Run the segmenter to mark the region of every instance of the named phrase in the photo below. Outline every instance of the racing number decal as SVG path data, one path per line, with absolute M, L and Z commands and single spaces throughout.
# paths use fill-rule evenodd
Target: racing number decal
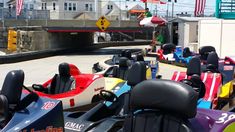
M 55 102 L 47 101 L 49 102 L 45 102 L 41 109 L 47 110 L 53 108 L 55 106 Z
M 222 113 L 220 118 L 215 122 L 218 123 L 223 123 L 224 124 L 233 119 L 235 119 L 235 114 L 228 115 L 227 113 Z

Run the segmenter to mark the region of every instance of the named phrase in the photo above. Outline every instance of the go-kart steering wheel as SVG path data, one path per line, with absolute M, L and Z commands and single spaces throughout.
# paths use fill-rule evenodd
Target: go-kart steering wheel
M 106 101 L 113 102 L 118 101 L 118 99 L 117 94 L 116 96 L 113 92 L 106 90 L 101 90 L 100 93 L 101 98 Z
M 205 92 L 205 88 L 204 84 L 201 84 L 197 86 L 195 86 L 195 84 L 192 80 L 186 79 L 184 79 L 179 81 L 190 86 L 195 90 L 193 91 L 195 91 L 199 94 L 199 98 L 203 98 L 205 94 L 206 90 Z
M 200 93 L 201 89 L 199 87 L 195 87 L 193 86 L 194 82 L 193 84 L 192 80 L 187 79 L 183 79 L 179 81 L 192 87 L 193 87 L 194 90 L 198 93 Z

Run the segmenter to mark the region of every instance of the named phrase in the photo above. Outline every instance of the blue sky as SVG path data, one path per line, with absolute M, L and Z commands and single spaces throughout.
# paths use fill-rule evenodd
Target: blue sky
M 195 5 L 195 0 L 177 0 L 177 3 L 174 4 L 174 14 L 184 12 L 188 12 L 189 14 L 193 14 Z M 167 8 L 167 4 L 161 5 L 157 4 L 148 3 L 148 7 L 152 12 L 156 9 L 156 5 L 157 5 L 157 8 L 158 14 L 163 15 L 167 14 L 166 13 Z M 129 9 L 130 8 L 137 4 L 139 4 L 144 7 L 144 5 L 140 0 L 136 0 L 136 2 L 133 2 L 133 0 L 131 0 L 128 2 L 126 2 L 126 0 L 112 0 L 118 5 L 120 5 L 120 1 L 121 1 L 121 5 L 123 10 L 127 4 Z M 205 14 L 213 14 L 215 11 L 215 4 L 216 0 L 206 0 Z M 171 6 L 172 7 L 171 3 L 168 3 L 169 14 L 172 10 Z M 168 1 L 166 0 L 161 0 L 164 1 Z

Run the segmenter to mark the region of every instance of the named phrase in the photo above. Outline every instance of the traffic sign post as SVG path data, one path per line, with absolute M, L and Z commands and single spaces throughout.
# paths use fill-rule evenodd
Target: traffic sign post
M 110 23 L 104 16 L 101 16 L 96 23 L 96 25 L 99 29 L 100 28 L 101 31 L 104 31 L 109 27 Z

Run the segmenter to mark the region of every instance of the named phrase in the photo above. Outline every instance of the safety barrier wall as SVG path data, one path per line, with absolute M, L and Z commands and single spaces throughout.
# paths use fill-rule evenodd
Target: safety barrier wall
M 24 61 L 41 58 L 53 56 L 65 54 L 76 52 L 88 51 L 91 50 L 107 47 L 123 46 L 138 45 L 147 45 L 151 43 L 151 41 L 139 41 L 137 42 L 115 42 L 109 43 L 107 42 L 96 44 L 91 45 L 85 48 L 75 49 L 66 49 L 62 48 L 58 49 L 52 49 L 37 51 L 24 52 L 20 53 L 10 54 L 2 56 L 0 56 L 0 64 L 10 63 L 21 62 L 19 61 Z

